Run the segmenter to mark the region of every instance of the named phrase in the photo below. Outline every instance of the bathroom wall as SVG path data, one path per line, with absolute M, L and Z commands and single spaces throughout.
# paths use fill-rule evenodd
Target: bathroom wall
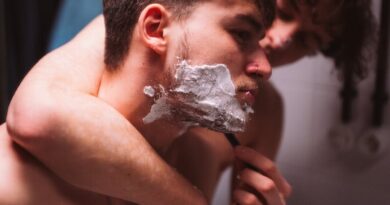
M 288 201 L 288 205 L 344 205 L 348 204 L 359 205 L 379 205 L 390 204 L 390 181 L 388 177 L 390 172 L 390 103 L 386 107 L 384 113 L 384 123 L 382 127 L 373 131 L 377 138 L 371 139 L 367 133 L 373 128 L 370 126 L 371 120 L 373 85 L 375 79 L 374 72 L 370 73 L 369 77 L 359 85 L 359 94 L 354 103 L 353 112 L 353 121 L 349 124 L 342 127 L 340 122 L 341 102 L 339 95 L 341 85 L 330 61 L 321 56 L 306 58 L 293 65 L 275 69 L 272 81 L 282 94 L 285 104 L 284 136 L 280 152 L 276 162 L 284 174 L 291 183 L 294 189 L 293 195 Z M 373 0 L 374 11 L 379 15 L 380 0 Z M 390 91 L 390 72 L 388 72 L 387 90 Z M 375 69 L 375 64 L 373 63 L 371 69 Z M 335 129 L 340 132 L 330 132 Z

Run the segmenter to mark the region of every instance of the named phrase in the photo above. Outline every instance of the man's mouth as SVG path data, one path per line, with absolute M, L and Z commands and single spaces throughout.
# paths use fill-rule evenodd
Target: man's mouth
M 237 91 L 237 95 L 240 102 L 241 100 L 241 103 L 246 104 L 250 106 L 253 106 L 255 102 L 257 93 L 258 93 L 258 89 L 256 88 L 242 88 Z

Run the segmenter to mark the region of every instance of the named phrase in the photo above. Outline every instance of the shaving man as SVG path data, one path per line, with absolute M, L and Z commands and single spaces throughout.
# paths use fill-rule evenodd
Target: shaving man
M 5 124 L 1 128 L 1 144 L 3 153 L 0 200 L 1 204 L 125 204 L 131 202 L 139 204 L 207 204 L 204 196 L 170 167 L 164 163 L 156 153 L 164 153 L 176 137 L 180 136 L 186 126 L 201 125 L 220 132 L 244 131 L 258 87 L 258 81 L 268 79 L 271 72 L 269 64 L 258 42 L 264 36 L 266 28 L 271 25 L 274 9 L 274 2 L 265 0 L 229 1 L 216 0 L 208 1 L 129 1 L 107 0 L 103 2 L 106 27 L 105 62 L 100 61 L 103 50 L 104 29 L 95 27 L 79 35 L 73 42 L 50 54 L 37 64 L 22 83 L 14 97 L 7 119 L 7 130 Z M 245 183 L 267 199 L 269 204 L 284 204 L 283 198 L 275 186 L 260 187 Z M 70 55 L 66 53 L 76 49 L 81 53 Z M 75 101 L 69 102 L 72 96 L 79 96 Z M 270 175 L 269 181 L 279 181 Z M 40 96 L 30 99 L 31 94 Z M 58 117 L 66 114 L 69 118 Z M 45 99 L 55 100 L 49 103 Z M 88 93 L 80 97 L 80 93 Z M 252 165 L 260 169 L 256 163 Z
M 55 68 L 56 71 L 44 77 L 45 84 L 41 79 L 25 80 L 24 84 L 31 85 L 20 88 L 18 92 L 22 93 L 18 98 L 14 98 L 10 113 L 11 119 L 35 114 L 40 119 L 44 119 L 54 113 L 56 118 L 48 118 L 54 122 L 37 130 L 28 129 L 29 125 L 33 126 L 37 118 L 33 119 L 27 123 L 11 123 L 13 130 L 17 130 L 21 136 L 45 136 L 56 135 L 63 138 L 79 136 L 87 132 L 91 135 L 99 135 L 107 138 L 111 136 L 105 132 L 98 132 L 94 129 L 98 127 L 102 129 L 101 124 L 113 119 L 103 117 L 86 122 L 82 117 L 70 116 L 68 111 L 88 113 L 87 106 L 81 108 L 78 104 L 99 106 L 97 99 L 90 97 L 95 95 L 94 89 L 89 86 L 82 86 L 82 82 L 99 82 L 95 80 L 104 69 L 102 57 L 103 49 L 103 32 L 99 26 L 91 26 L 79 36 L 56 53 L 48 56 L 37 65 L 41 71 Z M 293 0 L 277 0 L 278 16 L 271 29 L 267 33 L 267 38 L 262 40 L 262 45 L 266 48 L 273 66 L 290 62 L 321 48 L 336 48 L 330 45 L 330 41 L 335 45 L 346 45 L 340 48 L 332 49 L 326 52 L 336 59 L 336 65 L 346 65 L 343 60 L 355 62 L 364 58 L 359 57 L 360 48 L 356 49 L 356 42 L 364 43 L 369 29 L 366 21 L 369 17 L 369 1 L 338 1 L 333 5 L 327 1 L 305 1 L 298 3 Z M 184 137 L 178 138 L 173 145 L 166 151 L 165 158 L 198 187 L 202 190 L 206 197 L 210 199 L 221 171 L 232 161 L 232 151 L 224 136 L 215 132 L 215 136 L 206 130 L 202 129 L 188 132 Z M 256 112 L 254 118 L 250 122 L 250 129 L 243 135 L 238 136 L 241 143 L 252 147 L 271 159 L 275 157 L 281 135 L 282 107 L 280 98 L 270 84 L 262 84 L 263 88 L 259 95 L 254 109 Z M 71 81 L 63 77 L 80 73 L 81 69 L 83 73 L 80 81 Z M 41 98 L 41 102 L 33 104 L 34 109 L 29 109 L 32 103 L 30 99 L 42 96 L 43 92 L 47 98 Z M 52 129 L 65 122 L 69 127 L 65 133 L 59 129 Z M 348 32 L 356 30 L 356 28 L 361 28 L 359 34 L 351 37 Z M 115 131 L 120 137 L 128 134 L 121 129 Z M 333 32 L 332 25 L 341 28 L 343 32 Z M 76 122 L 83 123 L 83 130 L 70 128 L 79 126 Z M 273 170 L 272 162 L 264 160 L 267 167 Z M 107 113 L 112 113 L 110 108 L 100 106 L 100 111 L 105 109 Z M 339 44 L 340 39 L 347 39 L 349 43 Z M 326 12 L 328 7 L 333 11 L 331 16 Z M 70 68 L 83 67 L 76 72 Z M 287 189 L 281 188 L 282 193 L 288 193 Z M 246 32 L 241 32 L 240 36 L 244 37 Z M 106 130 L 113 129 L 106 124 Z M 154 164 L 163 163 L 157 159 Z M 149 173 L 147 165 L 144 173 Z M 19 109 L 25 112 L 12 112 Z M 349 48 L 354 48 L 352 52 L 348 52 Z M 254 156 L 259 153 L 250 152 Z M 21 132 L 26 129 L 30 132 Z M 196 166 L 200 171 L 194 170 Z M 249 200 L 254 195 L 249 195 Z M 311 11 L 317 11 L 316 15 Z M 39 89 L 35 85 L 40 84 Z M 120 119 L 116 119 L 119 125 Z M 55 156 L 49 156 L 56 160 Z M 84 68 L 95 68 L 89 70 Z M 55 104 L 57 106 L 46 106 Z M 356 69 L 359 74 L 360 69 Z

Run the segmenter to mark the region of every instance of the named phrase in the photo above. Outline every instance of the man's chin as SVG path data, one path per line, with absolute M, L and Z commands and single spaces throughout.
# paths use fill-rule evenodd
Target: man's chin
M 230 133 L 243 132 L 247 121 L 247 116 L 244 111 L 237 112 L 228 112 L 229 109 L 225 109 L 222 107 L 213 106 L 205 104 L 195 104 L 182 103 L 176 106 L 175 107 L 174 115 L 181 121 L 192 123 L 198 126 L 205 127 L 212 130 L 224 133 Z

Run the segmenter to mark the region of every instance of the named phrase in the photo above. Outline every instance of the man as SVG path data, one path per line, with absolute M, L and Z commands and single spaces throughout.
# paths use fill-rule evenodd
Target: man
M 362 78 L 367 74 L 366 64 L 368 60 L 367 58 L 375 45 L 376 25 L 371 9 L 372 0 L 333 0 L 329 1 L 321 0 L 307 0 L 303 1 L 291 0 L 277 0 L 277 17 L 274 22 L 272 28 L 267 31 L 266 38 L 262 40 L 262 46 L 267 50 L 270 61 L 273 66 L 284 65 L 295 61 L 306 55 L 313 55 L 320 52 L 334 61 L 336 68 L 344 73 L 346 69 L 350 69 L 357 79 Z
M 97 39 L 104 36 L 103 30 L 96 27 L 81 34 L 71 43 L 45 57 L 30 73 L 21 85 L 14 97 L 7 120 L 7 128 L 1 126 L 3 155 L 2 171 L 1 204 L 109 204 L 116 198 L 141 204 L 205 204 L 204 198 L 186 181 L 159 158 L 145 140 L 146 139 L 158 153 L 163 153 L 180 133 L 184 123 L 197 123 L 215 130 L 229 132 L 244 129 L 247 118 L 244 108 L 253 103 L 258 80 L 266 80 L 270 74 L 270 67 L 263 51 L 257 44 L 270 24 L 273 16 L 273 1 L 179 1 L 160 1 L 158 5 L 147 1 L 120 1 L 108 0 L 104 2 L 107 33 L 106 41 L 105 64 L 100 60 L 103 47 L 95 44 Z M 204 70 L 216 74 L 215 82 L 204 81 L 218 91 L 218 85 L 229 85 L 225 95 L 217 95 L 219 99 L 225 99 L 235 115 L 229 115 L 220 104 L 212 105 L 199 101 L 198 97 L 210 100 L 216 100 L 201 89 L 187 91 L 185 87 L 202 80 L 204 76 L 187 79 L 186 74 L 202 74 Z M 265 198 L 269 204 L 284 204 L 283 200 L 273 183 L 275 174 L 271 173 L 266 184 L 250 184 L 254 180 L 242 178 L 245 183 Z M 209 125 L 206 117 L 215 117 L 219 123 Z M 70 54 L 76 48 L 85 58 Z M 246 161 L 258 169 L 262 169 L 261 165 Z M 69 103 L 73 96 L 78 96 L 76 101 Z M 87 40 L 91 34 L 98 38 Z M 217 115 L 208 115 L 208 110 Z M 17 144 L 13 144 L 8 133 Z M 242 189 L 241 194 L 249 193 Z M 67 119 L 58 117 L 67 115 Z M 249 34 L 243 38 L 242 33 Z M 34 95 L 40 98 L 29 98 Z M 251 175 L 258 173 L 252 170 Z
M 347 72 L 351 72 L 356 80 L 363 77 L 367 74 L 366 65 L 368 57 L 374 44 L 375 25 L 371 11 L 371 0 L 348 1 L 332 1 L 322 0 L 312 1 L 276 0 L 277 15 L 271 28 L 267 30 L 265 38 L 260 43 L 265 49 L 272 66 L 278 66 L 291 63 L 307 55 L 313 55 L 320 51 L 334 61 L 336 68 L 340 71 L 341 75 Z M 177 157 L 169 156 L 170 163 L 176 166 L 178 170 L 199 187 L 207 193 L 213 193 L 221 171 L 231 164 L 233 160 L 230 147 L 223 135 L 205 130 L 198 129 L 176 140 L 170 151 Z M 241 143 L 254 149 L 269 159 L 275 159 L 281 137 L 283 114 L 283 102 L 278 92 L 271 83 L 267 82 L 261 85 L 262 91 L 257 97 L 254 107 L 255 112 L 246 132 L 238 136 Z M 239 171 L 232 174 L 232 179 L 236 181 Z M 205 156 L 214 156 L 213 158 Z M 203 167 L 198 169 L 195 167 Z
M 178 138 L 172 146 L 166 151 L 165 158 L 183 174 L 203 191 L 208 199 L 210 199 L 221 171 L 233 160 L 232 150 L 223 135 L 205 130 L 198 129 L 188 133 L 184 137 Z M 76 117 L 69 119 L 68 112 L 60 113 L 54 108 L 58 107 L 62 108 L 66 107 L 72 110 L 89 111 L 80 107 L 75 103 L 68 103 L 74 100 L 82 104 L 98 104 L 89 96 L 85 97 L 83 93 L 93 93 L 89 87 L 75 87 L 80 81 L 68 81 L 62 76 L 75 75 L 69 72 L 70 67 L 78 66 L 92 68 L 97 68 L 96 64 L 102 61 L 98 54 L 104 52 L 98 45 L 103 42 L 95 41 L 104 37 L 99 38 L 96 31 L 90 29 L 90 34 L 80 35 L 60 51 L 67 55 L 77 50 L 81 52 L 70 60 L 65 59 L 61 56 L 52 56 L 46 59 L 57 62 L 55 66 L 58 77 L 44 78 L 55 82 L 57 86 L 42 85 L 40 93 L 44 92 L 49 93 L 50 98 L 45 98 L 49 104 L 54 99 L 64 99 L 55 101 L 57 106 L 46 107 L 39 103 L 35 105 L 43 111 L 31 110 L 18 114 L 22 117 L 26 113 L 57 113 L 56 117 L 63 116 L 62 123 L 65 119 L 70 128 L 71 124 L 80 120 Z M 292 61 L 322 47 L 324 44 L 313 44 L 308 48 L 306 42 L 312 42 L 312 34 L 331 35 L 326 29 L 328 24 L 314 24 L 308 4 L 299 4 L 299 8 L 292 7 L 287 0 L 277 1 L 279 15 L 273 26 L 267 33 L 266 38 L 262 43 L 269 53 L 272 64 L 276 65 Z M 270 84 L 263 84 L 264 89 L 258 97 L 255 106 L 256 113 L 246 133 L 239 136 L 239 140 L 243 144 L 254 148 L 270 159 L 274 159 L 278 146 L 281 134 L 282 108 L 280 97 Z M 99 118 L 92 122 L 80 121 L 85 125 L 83 130 L 103 137 L 105 132 L 94 132 L 88 128 L 100 127 L 108 118 Z M 356 2 L 355 7 L 351 1 L 347 4 L 342 4 L 340 12 L 353 10 L 355 8 L 357 14 L 361 14 L 364 7 L 368 3 Z M 77 129 L 68 129 L 66 134 L 58 130 L 51 129 L 54 135 L 70 137 L 80 135 Z M 288 195 L 289 189 L 287 185 L 282 185 L 284 180 L 274 180 L 283 194 Z M 83 68 L 84 81 L 97 75 L 95 70 L 87 72 Z M 270 39 L 283 39 L 277 35 L 288 35 L 293 41 L 280 40 L 275 42 Z M 259 160 L 266 164 L 267 170 L 273 170 L 274 165 L 268 160 Z M 28 96 L 36 96 L 37 91 L 20 95 L 28 99 Z M 14 99 L 15 105 L 18 101 L 20 106 L 29 106 L 22 100 Z M 323 8 L 327 1 L 319 1 L 315 6 Z M 283 55 L 295 57 L 287 61 L 283 60 Z M 249 151 L 253 158 L 260 159 L 259 155 Z M 280 28 L 288 28 L 287 32 L 279 32 Z M 43 137 L 47 132 L 43 128 L 40 133 Z M 247 199 L 254 199 L 253 195 L 248 194 Z M 29 82 L 31 84 L 36 84 L 38 80 Z M 24 124 L 20 123 L 18 128 L 23 128 Z M 120 129 L 116 132 L 124 136 Z M 105 109 L 110 110 L 104 107 L 100 107 L 100 111 Z M 294 52 L 296 48 L 301 48 L 298 52 Z M 242 196 L 239 190 L 235 194 Z M 246 36 L 242 31 L 239 36 Z M 90 36 L 98 37 L 91 40 Z M 340 55 L 337 59 L 344 59 Z M 59 60 L 65 63 L 58 64 Z M 43 65 L 37 65 L 43 69 Z M 341 25 L 347 24 L 344 21 Z M 111 129 L 106 127 L 107 131 Z

